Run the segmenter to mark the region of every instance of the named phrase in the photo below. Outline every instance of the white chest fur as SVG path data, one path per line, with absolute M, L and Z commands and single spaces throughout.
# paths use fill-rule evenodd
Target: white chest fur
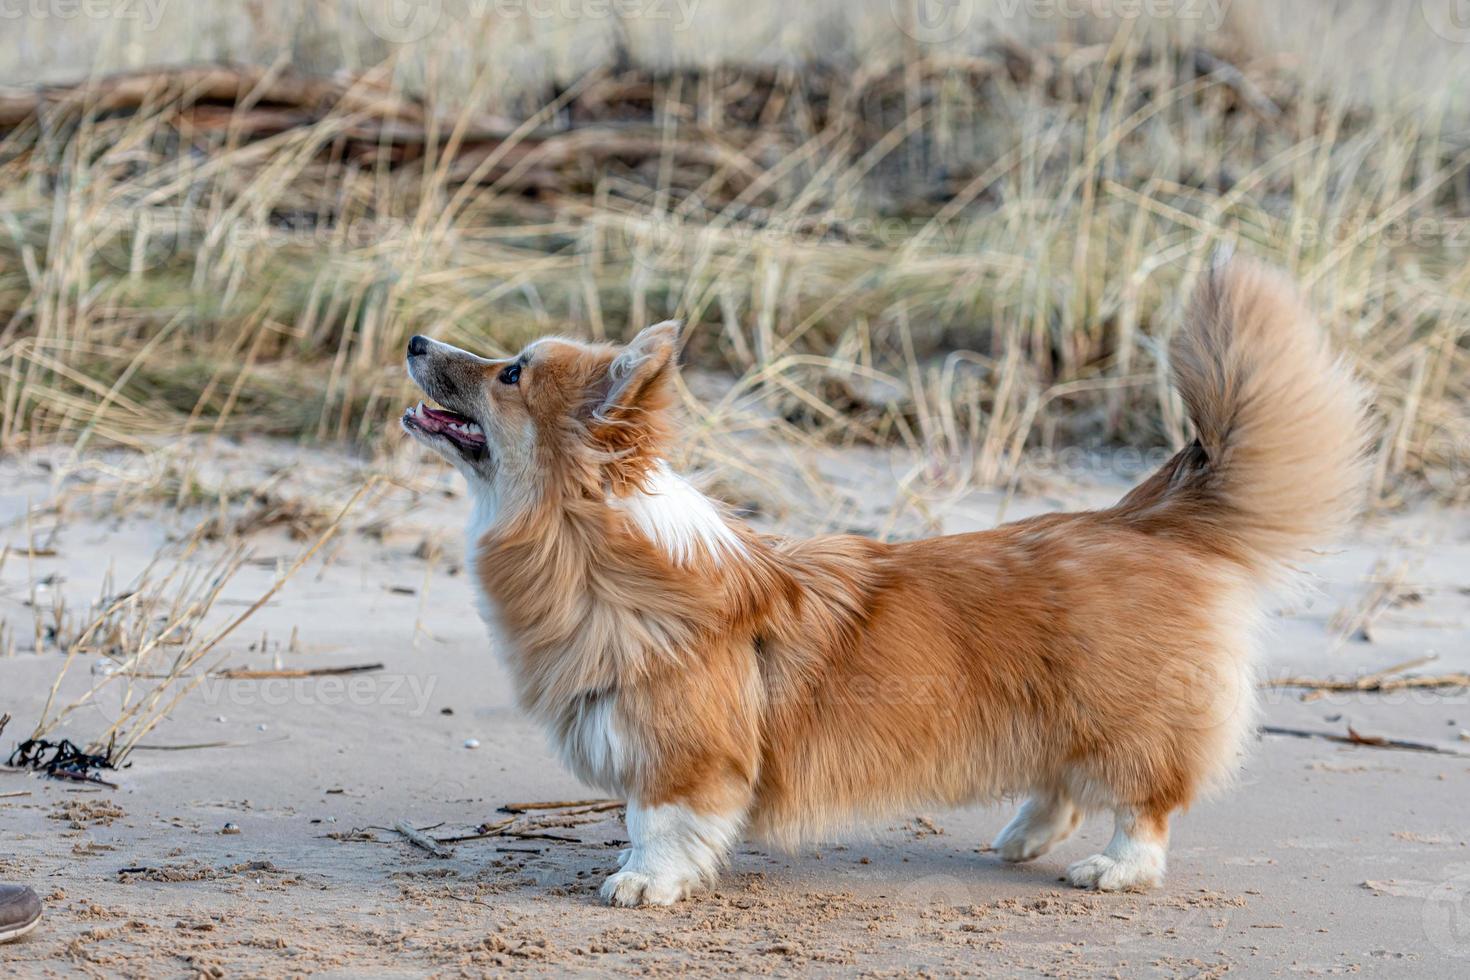
M 629 740 L 618 721 L 616 695 L 611 692 L 580 697 L 568 710 L 554 733 L 563 762 L 582 781 L 610 793 L 625 793 L 634 754 Z
M 617 726 L 614 694 L 589 691 L 567 704 L 542 706 L 540 712 L 528 705 L 548 729 L 554 746 L 566 766 L 582 781 L 613 793 L 622 792 L 629 762 L 628 744 Z M 497 493 L 486 487 L 475 494 L 473 509 L 466 533 L 467 541 L 466 554 L 474 585 L 478 612 L 489 632 L 492 647 L 519 684 L 522 665 L 516 661 L 516 636 L 505 625 L 497 604 L 473 571 L 478 562 L 481 542 L 494 525 L 500 510 Z
M 477 571 L 480 551 L 480 542 L 493 527 L 499 514 L 499 496 L 493 487 L 471 483 L 471 490 L 474 495 L 473 507 L 466 531 L 466 562 L 475 593 L 477 611 L 490 632 L 492 644 L 497 654 L 503 658 L 509 653 L 506 644 L 509 640 L 494 602 L 484 587 Z
M 514 631 L 507 628 L 495 599 L 485 590 L 476 571 L 483 539 L 491 532 L 502 513 L 501 488 L 472 483 L 473 508 L 467 531 L 467 556 L 475 586 L 478 611 L 489 631 L 493 648 L 516 680 L 522 705 L 547 726 L 561 759 L 582 781 L 617 794 L 629 784 L 638 753 L 625 726 L 619 725 L 614 678 L 563 677 L 539 655 L 534 680 L 529 665 L 522 662 Z M 661 462 L 646 491 L 608 500 L 609 506 L 625 513 L 635 527 L 679 565 L 707 556 L 717 562 L 743 554 L 745 544 L 726 521 L 717 505 Z M 579 669 L 577 663 L 566 664 L 569 675 Z

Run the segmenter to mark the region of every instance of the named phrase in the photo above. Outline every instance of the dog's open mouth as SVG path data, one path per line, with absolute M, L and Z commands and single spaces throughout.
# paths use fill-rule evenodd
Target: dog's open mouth
M 473 419 L 455 412 L 440 408 L 428 408 L 421 401 L 417 406 L 407 409 L 402 418 L 402 424 L 408 429 L 447 439 L 466 455 L 473 456 L 485 451 L 487 446 L 483 429 Z

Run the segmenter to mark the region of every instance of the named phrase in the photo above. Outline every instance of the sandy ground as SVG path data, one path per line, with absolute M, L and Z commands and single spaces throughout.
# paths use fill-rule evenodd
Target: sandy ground
M 591 797 L 558 766 L 539 732 L 513 709 L 505 677 L 472 610 L 458 532 L 468 506 L 449 475 L 403 463 L 404 477 L 366 510 L 219 649 L 230 667 L 317 667 L 382 662 L 384 669 L 350 677 L 206 682 L 146 738 L 110 791 L 0 771 L 0 879 L 32 883 L 48 903 L 44 928 L 0 951 L 5 975 L 475 975 L 495 971 L 912 975 L 1270 975 L 1356 973 L 1445 977 L 1470 975 L 1470 712 L 1465 691 L 1337 695 L 1303 702 L 1300 691 L 1265 692 L 1268 725 L 1418 739 L 1465 755 L 1438 755 L 1265 735 L 1255 745 L 1238 787 L 1176 820 L 1167 887 L 1148 895 L 1101 896 L 1069 890 L 1058 878 L 1067 863 L 1101 848 L 1110 828 L 1098 817 L 1055 853 L 1027 867 L 1005 867 L 986 850 L 1010 807 L 912 814 L 855 839 L 788 855 L 743 845 L 714 891 L 672 909 L 610 910 L 595 895 L 625 833 L 616 810 L 515 823 L 569 840 L 499 836 L 458 843 L 446 859 L 412 847 L 391 829 L 399 820 L 447 837 L 505 818 L 503 803 Z M 61 595 L 76 617 L 95 599 L 110 565 L 119 588 L 211 512 L 148 498 L 146 468 L 120 455 L 62 478 L 54 457 L 0 460 L 0 543 L 13 549 L 0 574 L 0 611 L 17 649 L 0 660 L 0 709 L 16 717 L 0 741 L 6 752 L 34 726 L 62 658 L 53 647 L 32 651 L 32 593 L 46 613 Z M 1470 517 L 1425 506 L 1372 520 L 1343 548 L 1312 563 L 1318 592 L 1274 604 L 1267 673 L 1354 676 L 1434 653 L 1430 674 L 1470 668 Z M 243 486 L 270 480 L 273 493 L 340 502 L 360 473 L 355 462 L 276 444 L 216 445 L 198 459 Z M 279 525 L 250 533 L 254 558 L 227 584 L 215 617 L 239 615 L 305 547 Z M 854 501 L 850 525 L 881 527 L 896 469 L 875 457 L 850 454 L 822 462 L 829 481 Z M 1027 481 L 1005 516 L 1107 502 L 1126 484 L 1107 473 Z M 949 532 L 992 526 L 1003 502 L 997 494 L 971 494 L 934 503 L 933 520 Z M 1398 581 L 1372 622 L 1371 640 L 1333 640 L 1333 615 L 1365 606 L 1384 574 Z M 109 694 L 75 712 L 60 733 L 83 741 L 116 718 L 120 700 Z M 59 704 L 79 695 L 98 677 L 85 662 L 63 684 Z M 28 501 L 31 535 L 55 554 L 26 556 Z

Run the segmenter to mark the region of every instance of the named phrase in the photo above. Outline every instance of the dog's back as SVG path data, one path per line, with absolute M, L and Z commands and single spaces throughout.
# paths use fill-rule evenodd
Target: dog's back
M 1312 545 L 1329 540 L 1354 512 L 1364 479 L 1363 395 L 1288 282 L 1274 273 L 1237 260 L 1214 267 L 1197 294 L 1189 320 L 1171 345 L 1175 380 L 1199 437 L 1111 510 L 1043 517 L 983 533 L 876 547 L 868 592 L 843 604 L 856 610 L 853 628 L 819 656 L 803 637 L 835 633 L 794 625 L 776 632 L 795 638 L 767 652 L 804 665 L 771 673 L 804 680 L 770 692 L 767 745 L 753 818 L 758 829 L 781 841 L 810 837 L 857 816 L 1028 793 L 1032 800 L 995 846 L 1013 861 L 1036 857 L 1071 832 L 1083 811 L 1117 812 L 1120 836 L 1109 851 L 1072 869 L 1075 883 L 1113 888 L 1152 883 L 1162 874 L 1168 816 L 1234 773 L 1254 713 L 1253 652 L 1261 585 Z M 823 559 L 838 543 L 795 545 L 792 560 L 813 581 L 824 580 Z

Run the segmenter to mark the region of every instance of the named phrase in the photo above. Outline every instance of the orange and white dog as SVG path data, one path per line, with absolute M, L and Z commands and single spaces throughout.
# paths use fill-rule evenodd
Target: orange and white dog
M 1102 852 L 1070 865 L 1073 885 L 1109 890 L 1149 887 L 1162 881 L 1171 814 L 1230 777 L 1253 721 L 1252 661 L 1260 588 L 1291 560 L 1350 520 L 1364 479 L 1365 398 L 1288 281 L 1246 262 L 1222 260 L 1207 275 L 1171 350 L 1172 375 L 1197 431 L 1197 439 L 1110 510 L 1045 516 L 978 533 L 893 544 L 846 535 L 794 541 L 754 533 L 666 465 L 678 324 L 649 326 L 624 348 L 545 338 L 510 359 L 489 360 L 420 336 L 408 344 L 409 375 L 443 409 L 416 407 L 402 417 L 404 428 L 463 472 L 474 499 L 468 542 L 485 618 L 526 712 L 545 725 L 567 766 L 586 783 L 626 797 L 630 847 L 601 891 L 615 905 L 670 904 L 711 880 L 744 832 L 791 845 L 863 818 L 1026 795 L 1027 800 L 993 845 L 1005 861 L 1033 860 L 1066 839 L 1087 812 L 1111 812 L 1116 832 Z

